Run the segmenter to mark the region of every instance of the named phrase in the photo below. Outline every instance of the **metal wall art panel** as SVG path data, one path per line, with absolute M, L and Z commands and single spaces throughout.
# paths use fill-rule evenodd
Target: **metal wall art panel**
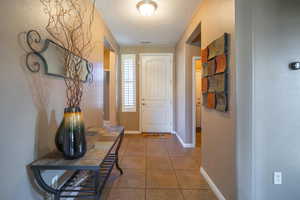
M 207 107 L 208 103 L 208 93 L 204 93 L 202 97 L 202 105 L 206 107 Z
M 202 78 L 202 93 L 207 93 L 208 92 L 208 88 L 209 82 L 208 84 L 208 79 L 209 78 L 206 77 Z
M 224 54 L 221 55 L 216 57 L 216 73 L 221 73 L 226 72 L 227 68 L 227 56 Z
M 217 87 L 217 82 L 215 78 L 215 76 L 211 76 L 209 77 L 208 78 L 208 83 L 209 87 L 208 88 L 208 92 L 215 92 Z
M 226 112 L 227 110 L 227 106 L 228 108 L 227 103 L 228 105 L 227 100 L 227 95 L 224 93 L 216 93 L 216 110 L 223 112 Z
M 228 60 L 228 45 L 229 35 L 225 32 L 221 37 L 212 42 L 209 46 L 201 50 L 201 56 L 203 65 L 202 66 L 202 85 L 203 105 L 210 109 L 215 109 L 222 112 L 226 112 L 228 109 L 228 98 L 227 94 L 228 86 L 227 88 L 228 80 L 228 75 L 227 73 L 229 65 Z
M 225 34 L 216 40 L 211 43 L 208 47 L 209 56 L 208 57 L 209 60 L 215 57 L 226 53 L 227 51 L 228 35 L 226 32 Z
M 214 59 L 209 61 L 208 62 L 208 75 L 211 76 L 215 74 L 216 68 L 216 63 Z
M 203 63 L 202 68 L 202 77 L 207 77 L 208 75 L 208 64 L 207 63 Z
M 215 75 L 214 77 L 215 85 L 216 83 L 215 90 L 213 91 L 218 92 L 225 92 L 226 90 L 227 77 L 226 73 L 222 73 L 222 74 Z
M 207 102 L 207 107 L 211 109 L 214 109 L 216 105 L 216 98 L 215 93 L 208 93 Z
M 201 57 L 202 63 L 207 63 L 208 61 L 208 57 L 209 51 L 208 53 L 208 48 L 204 48 L 206 49 L 201 50 Z

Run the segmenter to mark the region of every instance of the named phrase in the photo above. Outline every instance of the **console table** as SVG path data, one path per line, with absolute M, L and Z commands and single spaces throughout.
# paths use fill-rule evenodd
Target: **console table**
M 54 195 L 56 200 L 63 198 L 86 199 L 99 199 L 106 182 L 114 166 L 123 174 L 123 172 L 118 163 L 118 152 L 121 145 L 124 134 L 124 127 L 109 127 L 96 133 L 90 134 L 86 137 L 88 146 L 88 149 L 84 157 L 74 160 L 65 160 L 60 152 L 53 152 L 48 154 L 42 158 L 37 160 L 30 164 L 30 168 L 32 169 L 37 184 L 45 191 Z M 40 172 L 47 170 L 65 170 L 71 174 L 63 182 L 58 188 L 54 188 L 46 184 Z

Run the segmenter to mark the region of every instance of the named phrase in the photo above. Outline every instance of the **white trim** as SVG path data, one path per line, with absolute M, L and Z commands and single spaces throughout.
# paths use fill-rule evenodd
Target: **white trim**
M 254 24 L 252 20 L 251 22 L 251 64 L 252 68 L 251 73 L 252 78 L 251 81 L 251 104 L 250 123 L 251 143 L 251 169 L 252 167 L 251 173 L 252 177 L 251 178 L 251 193 L 254 195 L 250 196 L 254 199 L 258 198 L 257 197 L 257 188 L 255 182 L 256 184 L 257 178 L 257 164 L 256 166 L 257 161 L 256 157 L 257 153 L 256 143 L 257 135 L 256 137 L 257 130 L 256 132 L 257 123 L 258 123 L 256 119 L 255 120 L 256 115 L 256 111 L 255 100 L 256 96 L 255 89 L 255 80 L 256 70 L 255 66 L 257 59 L 255 55 L 255 51 L 256 43 L 254 42 L 256 38 L 253 29 Z
M 176 135 L 181 144 L 184 148 L 192 148 L 195 146 L 193 144 L 189 143 L 185 143 L 182 139 L 178 133 L 176 133 Z
M 196 99 L 196 92 L 195 94 L 196 86 L 196 71 L 195 66 L 196 60 L 200 60 L 202 58 L 199 56 L 194 56 L 192 59 L 192 143 L 194 148 L 196 145 Z
M 201 167 L 200 170 L 200 172 L 210 187 L 211 189 L 214 193 L 218 199 L 219 200 L 226 200 L 225 198 L 218 188 L 209 176 L 205 170 Z
M 125 134 L 141 134 L 141 132 L 139 131 L 126 131 L 125 129 Z
M 137 55 L 135 54 L 121 54 L 121 90 L 122 100 L 121 111 L 126 113 L 128 112 L 130 113 L 135 112 L 133 113 L 137 112 L 137 97 L 136 99 L 137 91 L 137 79 L 136 75 L 137 65 L 136 59 L 137 61 Z M 134 105 L 125 105 L 125 98 L 126 94 L 125 89 L 125 82 L 129 82 L 134 83 L 134 91 L 133 95 L 134 95 L 133 99 L 134 101 Z M 134 74 L 134 76 L 132 80 L 124 80 L 125 74 L 125 67 L 124 63 L 126 58 L 132 59 L 133 61 L 134 66 L 130 66 L 132 67 L 132 71 Z
M 141 62 L 142 64 L 141 59 L 142 55 L 140 53 L 138 56 L 138 80 L 139 96 L 138 94 L 139 98 L 138 96 L 139 100 L 138 99 L 139 103 L 139 106 L 138 104 L 139 108 L 138 107 L 139 111 L 139 131 L 142 132 L 142 122 L 141 118 L 142 112 L 141 107 L 142 109 L 141 101 L 142 97 L 140 96 L 142 96 L 141 85 L 142 84 L 141 81 L 142 81 L 141 78 L 142 72 L 141 68 L 142 66 Z
M 170 72 L 171 74 L 170 79 L 171 83 L 170 100 L 171 101 L 170 108 L 170 123 L 171 121 L 170 129 L 169 131 L 174 134 L 172 130 L 174 127 L 174 54 L 172 53 L 142 53 L 138 54 L 138 67 L 139 73 L 138 77 L 139 81 L 139 122 L 139 131 L 142 132 L 142 119 L 141 121 L 142 115 L 142 104 L 141 106 L 142 100 L 141 102 L 142 96 L 142 86 L 141 88 L 142 82 L 142 72 L 141 68 L 142 64 L 141 59 L 142 56 L 170 56 L 171 62 L 171 67 Z
M 172 133 L 171 134 L 177 135 L 176 134 L 178 133 L 174 130 L 170 132 Z
M 171 67 L 170 74 L 171 72 L 170 78 L 171 86 L 170 91 L 171 89 L 170 94 L 170 130 L 171 132 L 174 128 L 174 79 L 175 81 L 174 76 L 174 70 L 175 72 L 174 67 L 175 67 L 174 64 L 174 57 L 173 53 L 169 53 L 171 54 L 166 54 L 164 55 L 169 55 L 171 60 Z
M 140 53 L 139 56 L 172 56 L 175 54 L 171 53 Z

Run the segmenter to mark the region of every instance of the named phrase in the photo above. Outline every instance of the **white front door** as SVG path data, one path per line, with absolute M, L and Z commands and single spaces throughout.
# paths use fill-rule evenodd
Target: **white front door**
M 171 132 L 172 128 L 172 77 L 173 57 L 171 54 L 166 55 L 162 55 L 156 54 L 151 55 L 141 55 L 140 60 L 141 79 L 140 82 L 141 102 L 140 100 L 141 106 L 140 112 L 141 128 L 142 132 Z

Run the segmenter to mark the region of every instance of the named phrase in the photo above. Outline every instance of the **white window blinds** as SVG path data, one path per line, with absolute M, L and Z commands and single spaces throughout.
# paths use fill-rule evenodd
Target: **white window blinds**
M 134 54 L 122 54 L 121 60 L 122 74 L 122 111 L 125 112 L 136 112 L 136 55 Z

